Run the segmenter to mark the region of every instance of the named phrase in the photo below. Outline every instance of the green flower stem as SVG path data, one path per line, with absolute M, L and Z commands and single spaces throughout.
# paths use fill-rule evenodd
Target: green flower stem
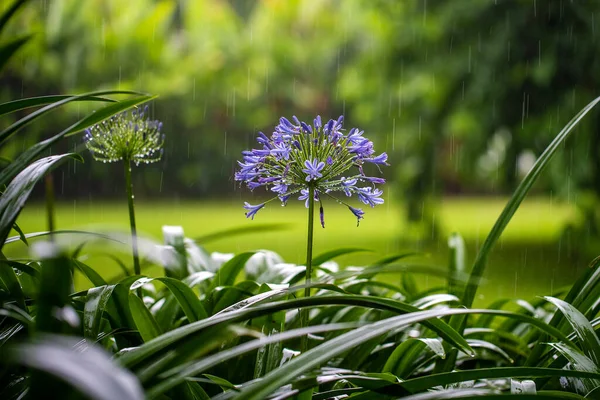
M 134 201 L 133 188 L 131 176 L 131 161 L 127 158 L 124 162 L 124 170 L 126 182 L 127 198 L 128 200 L 130 223 L 132 239 L 132 251 L 133 257 L 134 275 L 141 275 L 141 270 L 139 260 L 137 234 L 135 218 L 134 207 Z
M 312 254 L 313 248 L 314 214 L 314 198 L 315 188 L 313 184 L 309 184 L 308 203 L 309 204 L 308 211 L 308 223 L 307 246 L 307 253 L 305 277 L 305 284 L 310 286 L 312 274 Z M 308 327 L 308 309 L 302 309 L 300 314 L 301 320 L 301 327 Z M 308 349 L 308 337 L 303 335 L 301 342 L 301 350 L 304 354 Z M 304 297 L 310 297 L 310 287 L 305 287 Z
M 50 240 L 53 240 L 53 236 L 52 233 L 55 229 L 55 199 L 54 188 L 53 177 L 52 173 L 48 173 L 45 177 L 45 200 L 46 204 L 47 224 L 47 229 L 50 233 Z

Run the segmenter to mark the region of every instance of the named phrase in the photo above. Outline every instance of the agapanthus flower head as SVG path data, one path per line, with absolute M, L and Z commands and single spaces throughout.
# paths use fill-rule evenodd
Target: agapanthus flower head
M 123 112 L 112 117 L 87 129 L 84 137 L 86 146 L 96 160 L 104 162 L 132 161 L 137 165 L 141 163 L 152 163 L 160 160 L 163 152 L 164 135 L 160 133 L 163 124 L 156 120 L 150 120 L 148 116 L 148 106 L 142 111 L 135 109 L 130 112 Z
M 355 195 L 358 200 L 372 207 L 385 202 L 381 197 L 383 192 L 374 186 L 386 182 L 383 178 L 366 176 L 363 169 L 365 162 L 377 166 L 387 165 L 387 153 L 375 154 L 373 143 L 363 136 L 364 132 L 353 127 L 347 134 L 343 128 L 343 116 L 323 124 L 319 115 L 315 118 L 312 125 L 307 124 L 294 116 L 292 121 L 282 117 L 270 137 L 260 131 L 257 138 L 258 148 L 243 152 L 243 161 L 238 161 L 239 167 L 235 174 L 235 181 L 244 182 L 252 190 L 262 186 L 277 195 L 267 202 L 279 198 L 284 206 L 289 198 L 299 193 L 298 199 L 309 205 L 309 189 L 313 189 L 315 201 L 321 202 L 326 195 L 347 206 L 359 222 L 365 213 L 361 209 L 352 207 L 334 196 L 333 192 L 342 192 L 348 197 Z M 245 205 L 247 217 L 253 218 L 266 202 L 255 206 Z M 321 203 L 320 212 L 321 223 L 324 227 L 324 217 Z

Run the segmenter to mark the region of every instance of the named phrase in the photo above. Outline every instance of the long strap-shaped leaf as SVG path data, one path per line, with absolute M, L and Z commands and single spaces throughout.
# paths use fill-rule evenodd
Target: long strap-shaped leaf
M 7 23 L 13 15 L 17 12 L 19 8 L 25 4 L 28 0 L 15 0 L 11 6 L 0 16 L 0 32 L 3 30 Z
M 35 185 L 46 173 L 50 169 L 58 163 L 68 157 L 81 157 L 72 153 L 43 158 L 28 166 L 20 172 L 6 189 L 0 198 L 0 243 L 3 244 L 9 234 L 18 215 L 24 206 Z
M 118 113 L 134 106 L 150 100 L 157 96 L 141 96 L 131 99 L 124 100 L 109 105 L 87 116 L 56 135 L 50 138 L 36 144 L 24 152 L 14 161 L 7 167 L 0 172 L 0 186 L 5 185 L 43 152 L 60 140 L 65 136 L 71 135 L 81 131 Z
M 295 299 L 271 303 L 221 314 L 170 331 L 136 349 L 125 354 L 119 359 L 122 364 L 131 367 L 150 358 L 159 358 L 164 352 L 174 348 L 205 329 L 223 323 L 234 323 L 274 313 L 278 311 L 294 309 L 305 307 L 348 305 L 385 310 L 401 313 L 414 313 L 420 310 L 412 306 L 395 300 L 370 296 L 338 295 Z M 538 319 L 526 315 L 500 310 L 475 309 L 471 310 L 464 310 L 460 309 L 446 315 L 463 314 L 491 314 L 508 318 L 514 318 L 533 326 L 573 347 L 575 345 L 561 332 Z M 454 346 L 467 353 L 472 353 L 472 350 L 464 338 L 442 321 L 438 319 L 424 320 L 426 325 Z
M 476 310 L 447 309 L 416 312 L 386 319 L 354 330 L 339 336 L 319 346 L 312 349 L 277 369 L 266 375 L 263 379 L 248 386 L 239 392 L 225 398 L 252 400 L 263 399 L 277 389 L 291 380 L 341 354 L 351 350 L 369 340 L 384 334 L 392 330 L 433 318 L 437 318 L 445 316 L 472 312 Z
M 600 101 L 600 97 L 597 97 L 579 112 L 560 132 L 538 159 L 527 175 L 520 184 L 503 210 L 486 239 L 479 252 L 474 263 L 462 300 L 463 304 L 467 307 L 471 307 L 479 285 L 480 280 L 485 270 L 488 255 L 506 227 L 530 189 L 559 147 L 568 137 L 572 130 L 587 113 Z
M 48 105 L 36 111 L 17 121 L 7 128 L 0 132 L 0 145 L 4 143 L 10 136 L 47 112 L 54 110 L 70 102 L 77 101 L 84 99 L 89 100 L 94 97 L 106 95 L 121 94 L 138 95 L 143 95 L 142 93 L 129 91 L 122 91 L 109 90 L 103 91 L 92 92 L 80 95 L 70 96 L 66 98 Z
M 583 351 L 595 364 L 600 366 L 600 340 L 596 334 L 591 322 L 576 308 L 570 304 L 562 300 L 548 296 L 543 298 L 555 305 L 566 318 L 569 323 L 572 327 L 579 341 L 580 346 L 583 350 Z
M 66 382 L 89 398 L 97 400 L 112 400 L 117 399 L 140 400 L 144 399 L 143 391 L 137 379 L 128 371 L 119 367 L 102 348 L 89 343 L 85 352 L 78 352 L 73 350 L 79 340 L 57 335 L 44 335 L 37 337 L 35 341 L 25 343 L 12 347 L 8 353 L 10 362 L 16 363 L 35 370 L 43 371 Z M 45 393 L 45 398 L 50 398 L 54 395 L 61 396 L 56 393 Z
M 37 107 L 61 101 L 73 97 L 73 95 L 50 95 L 46 96 L 42 96 L 19 99 L 0 104 L 0 116 L 24 109 Z M 87 101 L 110 102 L 115 102 L 117 101 L 106 97 L 96 96 L 91 96 L 82 98 L 76 101 Z M 127 94 L 133 94 L 136 92 L 130 92 Z
M 515 378 L 528 378 L 557 376 L 600 379 L 600 374 L 592 372 L 562 369 L 556 368 L 521 367 L 478 368 L 474 370 L 460 371 L 428 375 L 407 380 L 401 383 L 402 386 L 414 393 L 422 391 L 440 385 L 445 385 L 474 380 L 504 378 L 508 377 Z
M 359 324 L 351 323 L 339 323 L 337 324 L 326 324 L 292 330 L 263 337 L 234 347 L 204 358 L 200 360 L 179 365 L 165 372 L 158 377 L 154 379 L 153 386 L 146 394 L 149 400 L 156 397 L 178 384 L 182 383 L 186 378 L 195 376 L 219 364 L 260 348 L 266 345 L 304 336 L 308 334 L 315 334 L 329 332 L 337 330 L 345 330 L 357 327 Z
M 32 38 L 32 35 L 25 35 L 13 39 L 8 42 L 0 44 L 0 70 L 2 70 L 7 63 L 14 54 Z

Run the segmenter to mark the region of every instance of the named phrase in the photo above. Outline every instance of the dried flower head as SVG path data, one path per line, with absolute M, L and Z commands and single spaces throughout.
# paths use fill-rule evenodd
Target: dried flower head
M 148 105 L 143 111 L 135 110 L 118 114 L 86 130 L 85 139 L 86 146 L 96 160 L 104 162 L 116 162 L 121 160 L 132 161 L 137 165 L 141 163 L 152 163 L 160 160 L 163 153 L 162 146 L 165 138 L 160 132 L 163 123 L 144 116 L 148 114 Z
M 312 126 L 300 121 L 294 116 L 294 124 L 283 116 L 270 138 L 260 131 L 257 138 L 261 148 L 243 152 L 243 162 L 238 161 L 240 168 L 235 174 L 235 180 L 245 182 L 251 190 L 263 186 L 276 194 L 274 198 L 256 206 L 245 203 L 246 216 L 253 219 L 255 214 L 268 202 L 279 198 L 284 206 L 291 196 L 300 193 L 299 200 L 305 200 L 308 208 L 309 187 L 314 188 L 314 200 L 321 202 L 322 196 L 328 196 L 347 206 L 359 222 L 365 213 L 361 209 L 354 208 L 332 195 L 333 192 L 342 192 L 348 197 L 355 195 L 363 203 L 372 207 L 385 201 L 381 198 L 382 191 L 374 186 L 386 182 L 383 178 L 366 176 L 363 170 L 363 164 L 387 165 L 387 153 L 374 156 L 373 143 L 363 136 L 363 132 L 354 127 L 346 135 L 342 128 L 343 116 L 323 124 L 319 115 L 315 118 Z M 320 209 L 321 224 L 324 226 L 322 203 Z M 367 186 L 359 187 L 360 183 Z M 354 166 L 356 172 L 351 172 Z

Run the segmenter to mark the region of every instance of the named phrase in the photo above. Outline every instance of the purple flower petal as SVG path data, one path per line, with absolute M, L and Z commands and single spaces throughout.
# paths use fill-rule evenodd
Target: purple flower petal
M 245 201 L 244 205 L 244 209 L 249 210 L 245 214 L 247 218 L 251 218 L 253 220 L 255 215 L 259 210 L 265 206 L 265 204 L 264 203 L 257 205 L 251 205 Z

